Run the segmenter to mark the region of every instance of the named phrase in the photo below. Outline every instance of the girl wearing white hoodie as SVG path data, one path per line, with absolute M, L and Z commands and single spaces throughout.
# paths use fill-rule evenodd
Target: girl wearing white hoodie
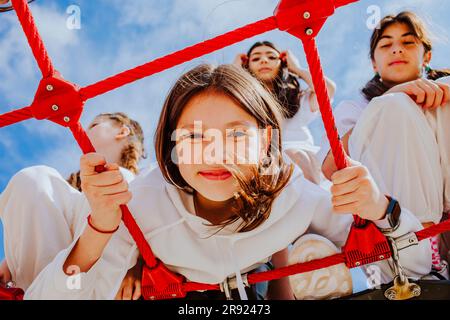
M 35 189 L 32 185 L 21 185 L 19 193 L 10 196 L 21 198 L 21 202 L 33 207 L 29 214 L 20 218 L 20 210 L 7 210 L 2 206 L 0 212 L 5 228 L 5 259 L 0 266 L 0 283 L 5 284 L 12 282 L 21 288 L 26 289 L 47 264 L 51 262 L 58 253 L 72 242 L 78 225 L 84 222 L 87 212 L 74 209 L 86 202 L 82 193 L 81 186 L 80 172 L 71 174 L 66 183 L 55 169 L 51 174 L 59 183 L 58 190 L 54 192 L 55 202 L 54 206 L 42 202 L 45 198 L 41 198 L 41 187 L 48 188 L 43 179 Z M 138 163 L 145 156 L 143 131 L 139 123 L 120 112 L 114 113 L 105 113 L 97 115 L 89 125 L 86 132 L 97 151 L 103 155 L 110 162 L 118 163 L 124 179 L 129 182 L 133 180 L 139 171 Z M 128 299 L 129 291 L 133 292 L 136 299 L 140 296 L 140 285 L 139 281 L 130 282 L 129 278 L 135 273 L 132 269 L 124 281 L 122 290 L 117 295 L 118 299 Z M 22 236 L 26 237 L 31 246 L 24 245 L 12 246 L 9 240 L 11 237 L 15 239 Z M 6 189 L 0 200 L 10 199 Z M 66 206 L 59 206 L 56 202 L 62 199 Z M 60 199 L 55 195 L 59 192 L 65 195 Z M 10 225 L 11 218 L 15 223 L 23 218 L 22 222 Z M 31 190 L 29 195 L 24 194 L 24 190 Z
M 182 76 L 171 90 L 163 108 L 155 138 L 156 155 L 160 167 L 132 181 L 129 189 L 116 164 L 110 164 L 99 154 L 88 154 L 81 158 L 81 180 L 88 202 L 83 206 L 72 208 L 60 188 L 62 183 L 49 168 L 35 168 L 19 173 L 11 182 L 0 202 L 3 216 L 13 210 L 18 220 L 32 213 L 34 206 L 18 200 L 19 189 L 22 194 L 39 191 L 42 209 L 49 207 L 53 210 L 79 210 L 90 214 L 90 220 L 77 229 L 75 240 L 44 269 L 27 290 L 25 297 L 29 299 L 113 299 L 127 271 L 135 265 L 139 253 L 129 233 L 121 222 L 120 205 L 127 204 L 156 256 L 172 270 L 186 277 L 188 281 L 216 284 L 235 276 L 239 295 L 243 299 L 253 292 L 245 289 L 242 274 L 256 269 L 268 261 L 278 252 L 276 264 L 282 267 L 285 249 L 298 238 L 306 233 L 320 234 L 341 247 L 346 240 L 352 221 L 351 213 L 375 222 L 378 227 L 388 231 L 387 235 L 394 238 L 421 229 L 421 225 L 414 215 L 403 207 L 395 226 L 390 225 L 386 216 L 389 200 L 379 190 L 366 168 L 358 164 L 337 172 L 333 176 L 332 195 L 306 180 L 287 158 L 282 157 L 280 128 L 281 116 L 277 104 L 269 93 L 249 74 L 232 66 L 214 67 L 203 64 Z M 428 273 L 431 268 L 430 244 L 425 242 L 400 251 L 400 261 L 407 276 L 417 278 Z M 291 298 L 292 294 L 288 281 L 284 279 L 277 282 L 268 295 L 272 298 Z M 12 247 L 34 246 L 25 235 L 15 235 L 6 239 Z M 382 273 L 383 283 L 393 279 L 389 260 L 377 263 Z M 107 170 L 102 173 L 95 173 L 95 166 L 105 164 Z M 19 223 L 10 219 L 9 224 Z

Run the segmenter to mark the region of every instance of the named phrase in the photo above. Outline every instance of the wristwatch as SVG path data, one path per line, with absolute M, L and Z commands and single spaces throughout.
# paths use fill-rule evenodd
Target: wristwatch
M 389 200 L 389 204 L 387 208 L 385 218 L 388 222 L 390 227 L 388 228 L 380 228 L 380 230 L 384 233 L 391 233 L 398 229 L 400 222 L 401 208 L 397 200 L 391 197 L 387 196 L 385 197 Z

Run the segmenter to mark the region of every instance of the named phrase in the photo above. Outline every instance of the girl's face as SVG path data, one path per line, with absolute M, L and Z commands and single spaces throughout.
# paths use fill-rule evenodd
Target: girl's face
M 279 52 L 272 48 L 268 46 L 261 46 L 256 48 L 250 53 L 249 60 L 249 69 L 256 77 L 264 82 L 268 82 L 273 80 L 277 77 L 281 64 L 280 56 Z
M 213 201 L 225 201 L 231 199 L 235 193 L 240 189 L 237 181 L 226 168 L 225 164 L 231 164 L 242 173 L 245 177 L 249 177 L 251 171 L 250 162 L 256 157 L 251 153 L 258 149 L 258 124 L 255 118 L 248 113 L 232 99 L 220 93 L 206 92 L 192 98 L 185 107 L 177 123 L 176 136 L 176 151 L 178 166 L 182 177 L 190 186 L 204 197 Z
M 379 73 L 383 81 L 394 84 L 398 84 L 418 79 L 422 76 L 424 67 L 431 60 L 431 53 L 425 54 L 425 50 L 423 45 L 413 34 L 407 25 L 402 23 L 395 23 L 387 27 L 379 41 L 375 50 L 373 64 L 374 70 Z
M 122 143 L 120 143 L 121 139 L 124 135 L 123 128 L 114 121 L 110 119 L 103 117 L 96 117 L 93 121 L 89 126 L 86 132 L 93 145 L 97 152 L 102 154 L 106 154 L 105 150 L 110 150 L 115 146 L 117 146 L 117 151 L 121 151 L 123 147 Z

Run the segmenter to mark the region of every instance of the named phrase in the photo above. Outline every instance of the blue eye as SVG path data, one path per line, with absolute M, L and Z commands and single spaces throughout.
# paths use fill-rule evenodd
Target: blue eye
M 237 138 L 246 137 L 247 135 L 247 133 L 245 131 L 233 130 L 227 135 L 230 137 Z

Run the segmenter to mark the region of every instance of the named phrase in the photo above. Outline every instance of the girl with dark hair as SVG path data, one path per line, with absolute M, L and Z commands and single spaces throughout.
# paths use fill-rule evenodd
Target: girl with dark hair
M 361 162 L 369 168 L 383 192 L 392 194 L 416 214 L 425 227 L 439 222 L 445 213 L 450 209 L 450 70 L 436 70 L 431 68 L 432 44 L 424 23 L 414 12 L 402 12 L 397 15 L 388 15 L 381 20 L 379 27 L 374 30 L 370 43 L 370 55 L 375 76 L 363 87 L 361 101 L 344 101 L 335 110 L 337 125 L 347 153 L 351 158 Z M 329 178 L 336 169 L 327 141 L 318 156 L 320 161 L 324 159 L 322 169 L 325 176 Z M 433 239 L 434 267 L 448 277 L 446 267 L 440 263 L 437 246 L 437 240 Z
M 309 71 L 301 68 L 297 58 L 289 51 L 281 51 L 272 43 L 267 40 L 253 44 L 246 54 L 239 54 L 236 58 L 234 64 L 241 66 L 262 82 L 275 97 L 281 106 L 284 119 L 282 123 L 283 137 L 283 144 L 286 152 L 303 171 L 306 178 L 317 184 L 320 182 L 320 167 L 315 156 L 318 149 L 314 144 L 314 140 L 308 126 L 319 114 L 319 108 Z M 334 95 L 336 87 L 333 81 L 326 77 L 326 83 L 331 100 Z M 304 81 L 307 85 L 307 89 L 301 89 L 300 80 Z
M 129 189 L 115 166 L 106 163 L 105 158 L 98 154 L 87 154 L 81 160 L 82 186 L 91 208 L 78 208 L 90 213 L 91 220 L 77 231 L 77 238 L 46 267 L 25 293 L 25 299 L 110 299 L 115 295 L 125 274 L 137 262 L 138 250 L 128 231 L 121 223 L 120 205 L 127 204 L 156 256 L 174 272 L 181 274 L 189 281 L 216 284 L 233 279 L 232 291 L 226 294 L 212 291 L 189 293 L 188 298 L 255 298 L 255 287 L 245 287 L 245 275 L 267 263 L 273 255 L 280 255 L 278 267 L 288 263 L 281 259 L 288 246 L 306 233 L 318 233 L 332 241 L 324 246 L 328 253 L 343 245 L 353 220 L 351 213 L 374 222 L 387 235 L 394 238 L 421 228 L 419 221 L 405 208 L 401 208 L 401 217 L 392 226 L 387 218 L 388 200 L 379 190 L 365 167 L 357 165 L 342 170 L 333 175 L 332 202 L 330 193 L 305 179 L 297 166 L 282 156 L 280 129 L 282 118 L 277 101 L 252 76 L 237 67 L 201 65 L 183 75 L 171 90 L 163 107 L 155 137 L 156 156 L 159 167 L 133 181 Z M 64 197 L 51 188 L 62 182 L 44 168 L 34 168 L 22 172 L 14 177 L 0 199 L 2 217 L 8 217 L 5 229 L 17 227 L 13 218 L 35 212 L 32 203 L 19 200 L 40 191 L 40 211 L 53 207 L 48 199 Z M 421 243 L 403 250 L 399 258 L 408 276 L 419 277 L 431 270 L 431 251 L 428 245 Z M 291 263 L 313 259 L 324 253 L 312 238 L 295 246 L 303 259 L 291 259 Z M 288 278 L 272 282 L 265 297 L 283 299 L 293 298 Z M 15 235 L 14 241 L 6 231 L 6 243 L 15 250 L 31 242 L 28 236 Z M 383 281 L 391 281 L 394 276 L 387 260 L 378 263 Z M 332 271 L 329 284 L 320 283 L 312 286 L 324 297 L 324 287 L 336 288 L 337 275 Z M 81 286 L 66 288 L 73 277 L 74 265 L 78 268 Z M 94 166 L 106 164 L 106 172 L 97 173 Z M 317 249 L 302 256 L 312 246 Z M 311 298 L 310 293 L 305 294 L 298 297 Z

